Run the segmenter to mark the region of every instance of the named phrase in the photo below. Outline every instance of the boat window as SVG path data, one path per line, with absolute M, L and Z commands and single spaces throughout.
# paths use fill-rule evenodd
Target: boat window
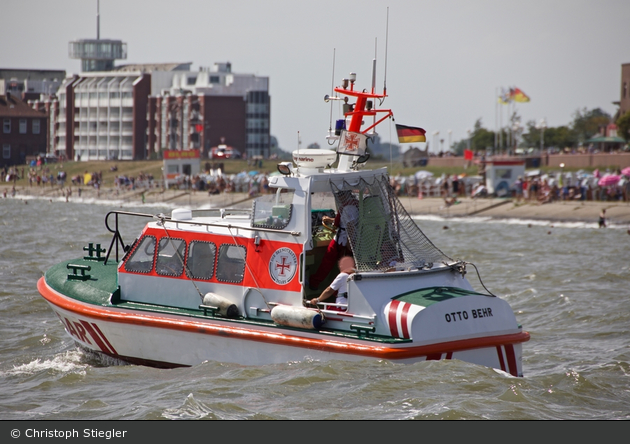
M 144 236 L 137 244 L 137 246 L 126 262 L 125 267 L 125 271 L 144 273 L 149 273 L 153 267 L 153 262 L 156 242 L 156 238 L 152 236 Z
M 156 262 L 156 272 L 161 275 L 174 276 L 180 276 L 183 271 L 183 262 L 186 250 L 186 242 L 182 239 L 178 239 L 167 237 L 165 237 L 160 240 Z
M 283 229 L 287 227 L 291 219 L 293 206 L 292 203 L 294 194 L 294 190 L 279 189 L 275 194 L 264 195 L 254 200 L 253 204 L 252 219 L 252 227 L 268 228 L 275 229 Z
M 245 261 L 246 249 L 242 246 L 225 244 L 220 246 L 216 272 L 216 276 L 219 281 L 237 283 L 239 283 L 243 280 L 245 268 Z
M 208 280 L 213 277 L 214 271 L 216 251 L 216 247 L 214 243 L 201 241 L 192 241 L 189 246 L 187 262 L 188 269 L 191 275 L 195 279 L 201 279 Z

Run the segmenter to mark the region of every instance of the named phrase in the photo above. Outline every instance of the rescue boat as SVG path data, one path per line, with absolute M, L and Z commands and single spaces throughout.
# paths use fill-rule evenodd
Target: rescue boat
M 530 339 L 506 301 L 488 292 L 475 290 L 466 276 L 469 263 L 449 257 L 430 240 L 407 212 L 391 187 L 387 168 L 367 169 L 368 147 L 378 125 L 393 118 L 392 110 L 377 108 L 388 97 L 385 91 L 355 89 L 356 74 L 351 74 L 325 101 L 341 101 L 343 113 L 326 135 L 331 149 L 295 150 L 292 161 L 278 164 L 279 174 L 269 178 L 270 193 L 254 198 L 251 208 L 198 209 L 176 208 L 169 215 L 111 211 L 105 217 L 105 227 L 113 234 L 108 249 L 92 242 L 84 247 L 85 255 L 53 265 L 38 281 L 38 290 L 57 315 L 66 331 L 81 347 L 134 364 L 166 368 L 196 365 L 208 360 L 249 365 L 261 365 L 306 360 L 388 360 L 395 363 L 414 363 L 427 360 L 456 359 L 497 369 L 514 376 L 522 376 L 522 344 Z M 352 205 L 357 216 L 345 223 L 349 251 L 356 265 L 347 282 L 347 304 L 329 300 L 313 305 L 309 303 L 331 283 L 340 270 L 333 268 L 317 289 L 310 289 L 309 278 L 317 271 L 334 236 L 333 230 L 322 225 L 323 216 L 333 216 Z M 130 218 L 149 219 L 134 242 L 124 243 L 120 228 Z

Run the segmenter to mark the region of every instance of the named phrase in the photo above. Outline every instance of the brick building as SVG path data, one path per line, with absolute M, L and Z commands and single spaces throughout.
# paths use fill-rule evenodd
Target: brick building
M 46 113 L 32 108 L 24 101 L 10 93 L 6 93 L 0 97 L 0 121 L 2 125 L 0 132 L 0 147 L 2 151 L 0 166 L 24 165 L 28 157 L 46 153 L 47 139 L 47 117 Z

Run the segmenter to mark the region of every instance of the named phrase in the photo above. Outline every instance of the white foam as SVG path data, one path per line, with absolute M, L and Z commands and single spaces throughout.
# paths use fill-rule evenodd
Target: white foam
M 31 362 L 16 366 L 11 370 L 7 371 L 6 374 L 15 375 L 25 374 L 30 375 L 49 370 L 62 373 L 72 373 L 85 374 L 85 371 L 88 365 L 82 362 L 83 354 L 78 350 L 68 351 L 51 359 L 43 361 L 39 358 Z

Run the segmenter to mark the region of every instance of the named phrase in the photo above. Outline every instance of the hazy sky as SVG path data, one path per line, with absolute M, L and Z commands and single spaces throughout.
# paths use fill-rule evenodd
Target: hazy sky
M 192 62 L 193 70 L 219 62 L 231 61 L 233 72 L 269 76 L 272 105 L 271 132 L 284 150 L 296 149 L 299 132 L 303 148 L 314 141 L 325 147 L 331 109 L 322 99 L 331 92 L 333 77 L 336 86 L 351 71 L 357 72 L 357 87 L 370 88 L 372 58 L 377 57 L 377 91 L 382 91 L 387 53 L 386 79 L 388 96 L 383 106 L 392 109 L 397 123 L 423 127 L 432 146 L 436 130 L 447 148 L 450 134 L 453 142 L 463 139 L 479 117 L 486 128 L 494 130 L 497 119 L 496 89 L 517 86 L 532 99 L 515 107 L 523 123 L 546 118 L 549 126 L 568 125 L 577 109 L 598 107 L 612 115 L 617 111 L 612 102 L 620 99 L 621 65 L 630 62 L 630 0 L 419 0 L 361 1 L 243 0 L 218 1 L 204 0 L 100 0 L 100 38 L 119 39 L 127 43 L 128 58 L 116 64 L 135 63 Z M 68 57 L 68 41 L 84 38 L 96 38 L 96 0 L 2 0 L 3 19 L 0 28 L 0 68 L 65 69 L 68 74 L 80 72 L 80 61 Z M 377 128 L 383 140 L 396 140 L 394 126 L 385 124 Z M 503 106 L 503 123 L 508 120 Z

